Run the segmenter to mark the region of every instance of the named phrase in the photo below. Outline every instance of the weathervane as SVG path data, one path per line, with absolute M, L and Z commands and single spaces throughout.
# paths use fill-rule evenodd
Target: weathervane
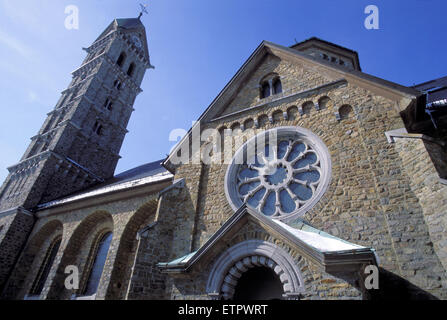
M 145 4 L 144 5 L 140 3 L 141 11 L 139 14 L 138 19 L 140 19 L 143 14 L 144 13 L 148 14 L 148 10 L 147 12 L 146 7 L 149 5 Z

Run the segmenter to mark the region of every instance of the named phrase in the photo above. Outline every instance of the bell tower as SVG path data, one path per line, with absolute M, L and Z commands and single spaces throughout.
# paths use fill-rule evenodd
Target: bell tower
M 72 72 L 73 78 L 67 89 L 63 90 L 59 100 L 53 110 L 49 112 L 39 132 L 31 138 L 31 142 L 19 162 L 8 168 L 9 174 L 0 190 L 0 283 L 0 289 L 34 222 L 32 211 L 40 204 L 71 194 L 104 181 L 112 177 L 119 159 L 119 152 L 127 131 L 126 127 L 133 111 L 133 104 L 138 94 L 142 91 L 140 86 L 147 68 L 151 68 L 145 28 L 139 18 L 115 19 L 89 47 L 84 49 L 88 54 L 79 68 Z

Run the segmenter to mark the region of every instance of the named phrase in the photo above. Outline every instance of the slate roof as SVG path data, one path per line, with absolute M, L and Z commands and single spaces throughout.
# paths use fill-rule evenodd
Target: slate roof
M 352 53 L 358 54 L 357 52 L 353 50 L 342 46 L 335 43 L 330 42 L 319 38 L 314 36 L 298 43 L 291 45 L 290 48 L 293 48 L 304 44 L 308 42 L 314 41 L 318 41 L 337 48 L 348 51 Z
M 69 196 L 49 202 L 38 205 L 38 209 L 41 210 L 56 206 L 91 197 L 112 192 L 119 191 L 147 184 L 165 181 L 173 178 L 173 175 L 160 165 L 162 160 L 159 160 L 154 162 L 148 163 L 123 172 L 100 184 Z
M 126 29 L 130 29 L 142 27 L 144 28 L 144 26 L 139 18 L 119 18 L 121 19 L 116 19 L 118 26 Z

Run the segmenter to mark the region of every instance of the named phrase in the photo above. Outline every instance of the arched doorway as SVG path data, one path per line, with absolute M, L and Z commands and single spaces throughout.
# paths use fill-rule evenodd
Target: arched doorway
M 254 293 L 246 288 L 255 285 L 261 285 L 264 290 L 256 290 L 264 292 L 270 290 L 275 293 L 270 297 L 262 297 L 265 299 L 297 299 L 304 291 L 304 287 L 302 277 L 298 266 L 290 255 L 281 248 L 274 244 L 263 240 L 254 239 L 252 240 L 247 240 L 237 244 L 223 252 L 214 263 L 209 274 L 206 291 L 213 299 L 220 299 L 229 300 L 234 299 L 238 284 L 239 286 L 238 299 L 262 299 L 251 296 Z M 279 282 L 280 289 L 276 289 Z M 241 278 L 247 278 L 241 282 Z M 273 272 L 273 276 L 268 272 Z
M 282 282 L 272 269 L 262 266 L 260 267 L 254 267 L 243 273 L 236 286 L 233 299 L 236 300 L 271 300 L 282 299 L 284 294 Z

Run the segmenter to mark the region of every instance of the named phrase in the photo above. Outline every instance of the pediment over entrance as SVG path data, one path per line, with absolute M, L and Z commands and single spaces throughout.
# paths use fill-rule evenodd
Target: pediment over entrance
M 198 250 L 187 255 L 166 263 L 158 263 L 157 266 L 167 273 L 184 273 L 191 270 L 203 260 L 207 260 L 211 257 L 217 254 L 214 249 L 219 243 L 237 233 L 242 227 L 248 223 L 255 223 L 277 238 L 287 243 L 302 256 L 312 261 L 324 269 L 325 272 L 331 273 L 352 271 L 356 271 L 360 269 L 362 265 L 369 264 L 378 264 L 374 249 L 354 244 L 328 234 L 311 226 L 302 220 L 297 220 L 289 225 L 277 220 L 272 219 L 260 214 L 244 204 L 240 209 L 236 211 L 208 241 Z
M 182 278 L 188 274 L 196 275 L 206 273 L 207 280 L 206 287 L 206 294 L 215 299 L 233 299 L 239 296 L 241 284 L 250 277 L 250 273 L 256 274 L 260 272 L 271 273 L 273 287 L 278 286 L 282 289 L 282 298 L 289 299 L 296 299 L 307 293 L 306 285 L 311 277 L 309 269 L 310 265 L 318 270 L 350 282 L 355 281 L 366 265 L 377 265 L 377 260 L 373 249 L 354 244 L 328 234 L 311 226 L 302 220 L 296 220 L 292 223 L 287 224 L 260 214 L 243 204 L 200 249 L 170 262 L 156 264 L 163 272 Z M 264 281 L 252 280 L 252 284 L 265 283 Z

